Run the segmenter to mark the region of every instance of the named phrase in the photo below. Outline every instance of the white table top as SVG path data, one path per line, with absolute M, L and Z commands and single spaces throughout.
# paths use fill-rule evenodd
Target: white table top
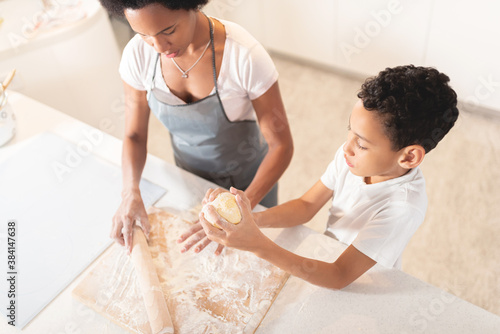
M 389 270 L 377 265 L 348 287 L 340 291 L 335 291 L 317 287 L 294 277 L 289 279 L 256 333 L 478 333 L 497 333 L 500 323 L 499 317 L 402 272 L 398 270 Z M 23 329 L 22 333 L 126 333 L 123 329 L 72 298 L 71 292 L 81 279 L 81 274 L 37 316 Z M 81 131 L 89 126 L 20 94 L 10 92 L 10 101 L 18 119 L 18 131 L 16 136 L 7 146 L 0 148 L 0 157 L 5 158 L 13 144 L 48 130 L 74 142 Z M 149 154 L 143 175 L 147 179 L 167 189 L 167 194 L 155 205 L 179 213 L 197 206 L 211 184 Z M 302 226 L 284 230 L 269 229 L 265 231 L 268 236 L 275 238 L 277 243 L 290 250 L 295 250 L 301 255 L 332 262 L 346 247 L 335 240 Z M 115 164 L 121 164 L 121 141 L 106 134 L 103 142 L 92 153 Z M 1 321 L 0 333 L 16 333 L 21 331 L 8 325 L 6 321 Z

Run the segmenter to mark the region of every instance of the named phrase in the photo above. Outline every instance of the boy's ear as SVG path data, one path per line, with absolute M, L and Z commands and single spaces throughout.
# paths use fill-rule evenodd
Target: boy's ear
M 425 156 L 425 150 L 422 146 L 418 145 L 411 145 L 402 149 L 402 153 L 398 162 L 399 162 L 400 166 L 406 169 L 410 169 L 415 168 L 421 164 Z

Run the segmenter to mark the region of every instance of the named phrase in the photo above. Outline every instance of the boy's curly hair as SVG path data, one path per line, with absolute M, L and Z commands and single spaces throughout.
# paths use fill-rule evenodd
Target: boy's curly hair
M 376 76 L 366 80 L 357 96 L 362 100 L 365 109 L 375 112 L 380 118 L 385 129 L 386 134 L 393 144 L 393 150 L 397 151 L 407 146 L 416 144 L 421 146 L 428 152 L 435 148 L 437 144 L 449 131 L 453 126 L 458 117 L 457 100 L 457 93 L 448 85 L 449 77 L 433 68 L 408 65 L 391 68 L 387 68 Z
M 119 17 L 123 17 L 125 9 L 141 9 L 151 4 L 160 4 L 169 9 L 174 10 L 188 10 L 199 9 L 209 2 L 206 0 L 99 0 L 102 6 L 107 10 L 109 14 Z

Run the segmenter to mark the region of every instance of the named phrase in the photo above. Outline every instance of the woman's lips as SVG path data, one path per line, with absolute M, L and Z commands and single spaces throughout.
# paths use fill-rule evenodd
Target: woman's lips
M 164 53 L 164 55 L 168 58 L 173 58 L 177 56 L 178 52 L 177 50 L 176 52 L 170 53 Z

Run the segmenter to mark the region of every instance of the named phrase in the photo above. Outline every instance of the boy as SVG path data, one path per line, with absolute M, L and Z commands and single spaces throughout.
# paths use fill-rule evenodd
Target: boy
M 435 69 L 410 65 L 386 69 L 364 83 L 350 117 L 347 140 L 338 151 L 320 180 L 301 197 L 265 211 L 252 214 L 250 203 L 242 191 L 231 188 L 244 217 L 239 225 L 232 225 L 220 220 L 213 207 L 209 207 L 208 214 L 223 230 L 215 229 L 200 212 L 200 221 L 208 238 L 223 245 L 249 251 L 296 276 L 323 287 L 341 289 L 355 280 L 378 262 L 385 267 L 401 268 L 401 255 L 407 243 L 424 219 L 427 203 L 424 179 L 419 167 L 427 153 L 432 150 L 453 126 L 458 116 L 456 92 L 448 85 L 449 78 Z M 264 236 L 258 227 L 289 227 L 307 223 L 333 195 L 333 200 L 325 234 L 335 238 L 349 246 L 334 263 L 308 260 L 308 268 L 316 268 L 313 272 L 303 270 L 304 258 L 283 249 Z M 208 191 L 204 201 L 212 201 L 221 190 Z

